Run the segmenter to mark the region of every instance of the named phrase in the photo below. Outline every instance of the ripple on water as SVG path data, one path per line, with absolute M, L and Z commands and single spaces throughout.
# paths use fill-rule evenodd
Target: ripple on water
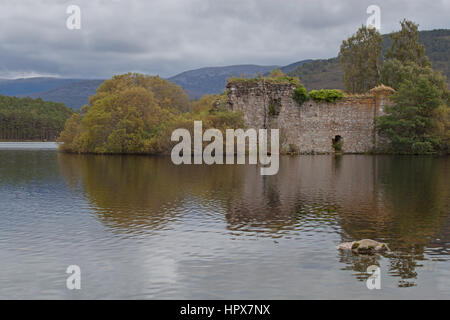
M 0 276 L 0 297 L 33 298 L 75 298 L 65 290 L 66 269 L 69 264 L 80 264 L 85 276 L 80 297 L 87 298 L 288 298 L 371 298 L 363 281 L 368 278 L 367 267 L 374 264 L 381 266 L 385 288 L 383 297 L 401 298 L 450 296 L 448 274 L 449 258 L 449 159 L 433 158 L 346 156 L 339 159 L 328 156 L 283 157 L 280 162 L 280 173 L 273 177 L 261 177 L 253 166 L 174 166 L 164 157 L 83 156 L 59 154 L 53 151 L 1 150 L 0 155 L 0 249 L 2 272 Z M 337 243 L 370 237 L 388 243 L 396 255 L 384 257 L 362 257 L 336 250 Z

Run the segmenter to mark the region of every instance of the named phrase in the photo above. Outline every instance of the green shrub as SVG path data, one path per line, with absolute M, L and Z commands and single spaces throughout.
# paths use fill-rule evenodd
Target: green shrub
M 269 115 L 271 116 L 275 116 L 276 113 L 275 108 L 271 103 L 269 106 Z
M 309 93 L 309 98 L 310 98 L 317 102 L 335 102 L 343 98 L 344 97 L 344 93 L 342 91 L 334 89 L 332 90 L 324 89 L 320 89 L 322 90 L 311 90 Z
M 333 143 L 333 147 L 336 153 L 337 152 L 341 152 L 342 150 L 343 145 L 343 141 L 342 140 L 338 140 L 340 141 L 337 141 Z
M 298 85 L 293 95 L 293 99 L 300 105 L 304 103 L 308 98 L 307 92 L 304 86 L 302 85 Z
M 288 154 L 292 155 L 296 155 L 300 154 L 300 150 L 298 146 L 294 144 L 289 144 L 289 149 Z

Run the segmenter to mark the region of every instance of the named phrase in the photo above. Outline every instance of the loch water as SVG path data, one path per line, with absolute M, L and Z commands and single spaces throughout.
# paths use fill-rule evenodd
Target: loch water
M 280 170 L 276 176 L 261 176 L 258 165 L 173 165 L 169 157 L 78 155 L 57 153 L 56 145 L 0 144 L 0 299 L 23 299 L 277 299 L 361 298 L 372 299 L 450 299 L 450 157 L 347 155 L 284 156 L 280 158 Z M 336 250 L 338 243 L 369 238 L 387 243 L 393 252 L 389 255 L 361 256 Z M 66 286 L 68 265 L 78 265 L 81 270 L 81 290 L 68 290 Z M 380 266 L 381 290 L 369 290 L 366 285 L 370 265 Z

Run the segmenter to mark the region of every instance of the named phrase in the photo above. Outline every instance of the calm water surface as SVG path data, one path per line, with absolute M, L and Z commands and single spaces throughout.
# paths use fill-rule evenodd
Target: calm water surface
M 218 299 L 379 298 L 450 298 L 450 158 L 372 156 L 358 155 L 281 157 L 279 175 L 262 177 L 257 166 L 174 166 L 168 157 L 120 156 L 87 156 L 60 154 L 55 150 L 15 150 L 24 147 L 0 145 L 0 298 L 61 298 L 65 299 L 100 298 Z M 336 247 L 340 242 L 370 237 L 388 243 L 394 255 L 365 257 L 337 251 Z M 82 274 L 81 290 L 66 290 L 66 267 L 73 264 L 80 265 Z M 368 290 L 365 283 L 367 266 L 378 264 L 382 272 L 381 290 Z
M 58 148 L 58 144 L 55 142 L 19 142 L 21 143 L 13 142 L 0 142 L 0 150 L 55 150 Z

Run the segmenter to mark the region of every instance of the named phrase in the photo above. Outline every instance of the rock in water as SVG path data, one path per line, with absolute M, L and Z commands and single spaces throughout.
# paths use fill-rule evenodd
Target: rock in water
M 343 250 L 350 250 L 356 253 L 361 254 L 373 254 L 377 252 L 383 252 L 390 251 L 388 246 L 387 245 L 387 244 L 368 239 L 364 239 L 362 240 L 356 241 L 343 243 L 338 246 L 338 249 Z
M 338 249 L 343 250 L 351 250 L 352 248 L 352 246 L 354 242 L 347 242 L 340 244 L 338 247 Z

